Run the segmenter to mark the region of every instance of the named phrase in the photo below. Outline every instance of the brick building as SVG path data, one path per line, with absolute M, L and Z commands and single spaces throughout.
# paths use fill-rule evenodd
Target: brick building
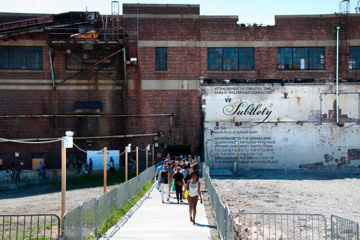
M 211 136 L 213 131 L 223 128 L 230 132 L 248 124 L 294 129 L 293 123 L 312 124 L 308 129 L 320 132 L 324 129 L 315 129 L 315 125 L 322 122 L 326 129 L 339 128 L 350 123 L 357 129 L 359 121 L 358 103 L 350 102 L 358 99 L 358 77 L 360 66 L 360 15 L 350 14 L 275 16 L 275 26 L 268 26 L 240 24 L 237 16 L 201 16 L 199 5 L 123 4 L 123 15 L 104 16 L 98 13 L 72 12 L 54 15 L 0 13 L 0 138 L 52 138 L 62 136 L 66 130 L 72 130 L 78 138 L 74 140 L 83 149 L 99 149 L 106 145 L 109 149 L 122 149 L 128 142 L 143 147 L 149 143 L 158 143 L 156 150 L 157 157 L 161 157 L 165 152 L 203 154 L 210 159 L 217 147 L 208 147 L 207 144 L 219 144 Z M 265 119 L 247 119 L 223 118 L 216 113 L 207 112 L 217 100 L 225 101 L 249 95 L 257 96 L 254 102 L 275 97 L 274 92 L 278 92 L 282 99 L 294 99 L 297 112 L 304 112 L 309 117 L 283 115 L 273 118 L 275 110 Z M 0 157 L 4 169 L 23 160 L 27 169 L 32 167 L 32 159 L 43 158 L 51 168 L 59 168 L 59 144 L 35 145 L 23 145 L 11 143 L 0 143 Z M 342 110 L 336 119 L 333 103 L 336 73 L 337 26 L 339 26 L 339 67 L 340 91 L 344 91 Z M 343 149 L 338 155 L 331 150 L 322 154 L 331 156 L 337 164 L 346 161 L 350 158 L 357 160 L 358 147 L 354 146 L 350 149 Z M 317 99 L 321 96 L 331 96 L 326 103 L 310 109 L 309 95 L 303 93 L 315 89 Z M 68 164 L 87 157 L 74 148 L 69 153 Z M 236 149 L 228 149 L 229 157 L 220 161 L 227 165 L 237 162 Z M 250 164 L 246 147 L 240 147 L 246 150 L 239 159 L 238 163 Z M 225 144 L 234 146 L 236 137 Z M 311 160 L 310 165 L 321 165 L 317 160 Z M 331 146 L 337 146 L 339 139 L 335 138 Z M 247 92 L 237 91 L 244 88 L 254 89 Z M 295 163 L 301 165 L 305 155 Z M 314 142 L 321 142 L 318 137 L 314 137 Z M 350 132 L 345 137 L 358 133 Z M 100 135 L 103 139 L 92 139 Z M 348 155 L 341 161 L 343 153 Z M 21 153 L 15 158 L 15 152 Z

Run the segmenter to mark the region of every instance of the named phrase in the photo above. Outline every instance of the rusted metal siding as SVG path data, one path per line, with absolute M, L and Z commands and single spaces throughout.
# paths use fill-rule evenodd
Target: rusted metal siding
M 275 169 L 319 168 L 360 167 L 359 101 L 360 85 L 341 85 L 339 101 L 340 127 L 335 123 L 336 117 L 336 107 L 334 88 L 333 84 L 291 85 L 270 85 L 202 86 L 202 101 L 205 118 L 204 127 L 204 143 L 206 160 L 210 162 L 214 168 L 234 168 L 234 163 L 238 164 L 240 158 L 240 168 Z

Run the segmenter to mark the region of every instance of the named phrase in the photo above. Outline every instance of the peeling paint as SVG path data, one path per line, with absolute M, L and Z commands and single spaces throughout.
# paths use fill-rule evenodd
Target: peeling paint
M 359 107 L 360 85 L 342 85 L 340 89 L 342 93 L 339 99 L 340 113 L 340 118 L 343 122 L 343 127 L 336 125 L 334 119 L 336 110 L 335 94 L 331 92 L 332 86 L 327 84 L 321 85 L 292 85 L 286 86 L 265 84 L 250 88 L 245 85 L 229 86 L 206 86 L 201 90 L 208 94 L 201 97 L 206 100 L 207 106 L 204 110 L 205 119 L 204 126 L 205 158 L 214 168 L 234 168 L 234 164 L 241 168 L 264 169 L 320 169 L 324 168 L 335 169 L 360 167 L 360 154 Z M 224 114 L 222 110 L 226 105 L 235 106 L 239 101 L 261 104 L 272 111 L 271 115 L 264 122 L 261 115 L 238 115 L 229 117 Z M 291 97 L 285 94 L 291 92 Z

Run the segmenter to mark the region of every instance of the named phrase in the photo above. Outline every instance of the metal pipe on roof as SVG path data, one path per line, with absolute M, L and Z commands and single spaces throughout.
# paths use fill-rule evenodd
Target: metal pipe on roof
M 337 26 L 336 29 L 336 123 L 339 124 L 339 36 L 340 26 Z
M 116 138 L 114 139 L 121 138 L 126 138 L 145 137 L 160 136 L 160 133 L 148 133 L 146 134 L 132 134 L 118 135 L 100 136 L 79 137 L 73 137 L 73 139 L 80 140 L 101 139 L 109 139 Z M 49 141 L 58 139 L 56 138 L 29 138 L 27 139 L 13 139 L 11 140 L 26 141 Z M 6 141 L 0 140 L 0 143 L 9 142 L 7 141 Z
M 176 114 L 170 113 L 166 113 L 164 114 L 140 114 L 126 115 L 106 114 L 96 114 L 92 115 L 86 114 L 88 115 L 80 114 L 63 114 L 55 115 L 51 114 L 47 115 L 46 114 L 32 115 L 0 115 L 0 118 L 57 118 L 74 118 L 72 117 L 81 118 L 90 118 L 109 117 L 117 118 L 134 117 L 158 117 L 173 116 Z

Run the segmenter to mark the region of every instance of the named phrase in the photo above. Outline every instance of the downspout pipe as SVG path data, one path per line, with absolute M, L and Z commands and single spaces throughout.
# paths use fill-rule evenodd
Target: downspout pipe
M 54 87 L 56 87 L 56 84 L 55 79 L 53 66 L 52 53 L 50 49 L 50 47 L 48 51 L 49 55 L 50 67 L 51 71 L 52 85 Z
M 336 29 L 336 122 L 338 126 L 339 124 L 339 38 L 340 26 L 337 26 Z

